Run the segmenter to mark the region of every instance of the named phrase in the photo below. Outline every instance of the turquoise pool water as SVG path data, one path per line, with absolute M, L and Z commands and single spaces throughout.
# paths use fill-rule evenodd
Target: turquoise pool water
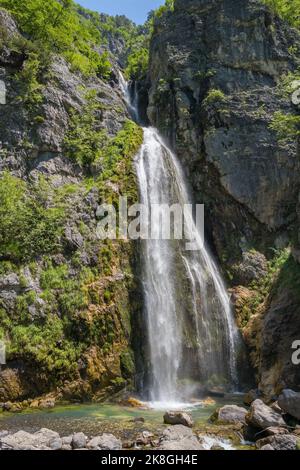
M 163 426 L 163 420 L 164 410 L 131 408 L 113 404 L 82 404 L 78 405 L 61 406 L 48 410 L 31 410 L 16 414 L 8 413 L 4 413 L 0 414 L 0 430 L 16 431 L 21 429 L 29 432 L 33 432 L 43 427 L 49 428 L 58 432 L 63 435 L 67 435 L 73 432 L 81 431 L 89 435 L 95 435 L 104 432 L 112 432 L 125 438 L 142 429 L 151 429 L 159 431 Z M 225 404 L 225 400 L 219 398 L 215 403 L 199 405 L 195 405 L 189 409 L 197 427 L 207 424 L 210 417 L 216 408 Z M 237 397 L 231 400 L 226 399 L 226 404 L 240 404 L 240 399 Z M 133 422 L 134 418 L 144 418 L 144 422 Z

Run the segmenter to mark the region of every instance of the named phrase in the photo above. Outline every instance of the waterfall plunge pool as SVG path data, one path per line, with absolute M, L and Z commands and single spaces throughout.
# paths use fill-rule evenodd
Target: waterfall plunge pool
M 29 432 L 34 432 L 42 428 L 48 428 L 60 433 L 62 435 L 67 435 L 76 432 L 83 432 L 89 435 L 95 435 L 105 432 L 110 432 L 121 437 L 123 439 L 130 438 L 131 435 L 145 429 L 153 431 L 159 431 L 164 428 L 163 421 L 164 412 L 173 408 L 169 403 L 163 408 L 162 404 L 157 408 L 150 407 L 155 404 L 145 404 L 145 408 L 136 408 L 123 406 L 116 404 L 104 403 L 106 404 L 84 404 L 60 406 L 47 410 L 25 410 L 19 413 L 14 413 L 4 412 L 0 413 L 0 432 L 4 430 L 11 432 L 22 430 Z M 221 398 L 205 400 L 204 401 L 186 406 L 185 408 L 192 416 L 194 420 L 196 430 L 204 430 L 208 427 L 217 429 L 219 427 L 209 424 L 209 418 L 216 409 L 227 404 L 234 404 L 241 405 L 241 397 L 234 395 L 231 399 L 227 398 Z M 133 421 L 139 418 L 143 418 L 145 422 Z M 177 405 L 176 409 L 180 409 Z

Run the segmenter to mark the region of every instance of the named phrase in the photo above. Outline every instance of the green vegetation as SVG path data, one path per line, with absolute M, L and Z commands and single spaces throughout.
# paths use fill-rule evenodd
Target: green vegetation
M 226 101 L 227 99 L 226 95 L 221 90 L 217 89 L 210 89 L 203 103 L 206 105 L 211 105 L 216 103 L 220 103 Z
M 159 18 L 163 16 L 165 14 L 171 11 L 171 12 L 174 11 L 174 0 L 166 0 L 164 5 L 163 5 L 157 9 L 154 13 L 155 18 Z
M 252 283 L 250 287 L 250 294 L 244 300 L 242 305 L 238 307 L 239 312 L 238 315 L 239 321 L 242 328 L 246 327 L 251 317 L 259 311 L 267 300 L 275 291 L 279 285 L 283 285 L 282 276 L 288 280 L 285 285 L 290 287 L 296 284 L 294 282 L 289 283 L 297 270 L 297 286 L 299 286 L 300 280 L 300 270 L 296 262 L 293 260 L 289 249 L 278 251 L 274 251 L 274 255 L 272 259 L 268 261 L 268 266 L 267 275 L 263 277 L 258 281 Z M 294 269 L 289 272 L 292 265 L 294 265 Z
M 62 221 L 65 215 L 64 201 L 56 199 L 53 193 L 53 205 L 50 207 L 45 199 L 46 195 L 51 195 L 51 190 L 48 184 L 42 180 L 37 185 L 33 187 L 33 191 L 29 193 L 26 183 L 20 179 L 13 176 L 5 171 L 0 180 L 0 216 L 1 220 L 0 233 L 0 257 L 5 260 L 12 261 L 16 263 L 32 259 L 38 254 L 53 253 L 57 249 L 62 228 Z
M 71 112 L 69 129 L 64 141 L 66 154 L 71 158 L 74 158 L 81 166 L 90 166 L 97 158 L 101 147 L 103 147 L 107 139 L 105 131 L 99 127 L 99 112 L 101 112 L 101 105 L 97 99 L 97 94 L 96 90 L 91 90 L 85 95 L 86 102 L 85 106 L 80 111 L 74 110 Z
M 101 104 L 96 100 L 96 91 L 90 91 L 86 97 L 86 106 L 79 112 L 74 110 L 71 115 L 70 125 L 70 129 L 65 138 L 65 152 L 71 158 L 75 159 L 77 163 L 89 170 L 93 167 L 101 169 L 100 175 L 97 178 L 96 182 L 92 179 L 90 182 L 92 186 L 95 184 L 99 187 L 106 202 L 112 201 L 108 196 L 106 182 L 117 183 L 120 187 L 120 191 L 122 194 L 122 188 L 126 189 L 126 195 L 131 194 L 131 189 L 136 191 L 136 185 L 131 183 L 133 176 L 132 162 L 134 157 L 142 143 L 143 137 L 143 132 L 141 128 L 132 121 L 127 120 L 124 125 L 123 129 L 114 137 L 110 138 L 107 134 L 104 129 L 99 126 L 98 113 L 101 112 Z
M 17 78 L 20 88 L 19 96 L 19 100 L 23 102 L 28 108 L 33 110 L 37 108 L 39 104 L 43 102 L 43 97 L 42 93 L 43 87 L 39 80 L 41 71 L 41 65 L 37 53 L 31 52 L 26 60 L 22 69 L 19 73 Z
M 149 57 L 149 49 L 144 46 L 146 45 L 142 43 L 140 46 L 137 44 L 129 55 L 127 61 L 127 66 L 125 71 L 127 78 L 134 80 L 140 80 L 145 78 L 148 69 Z
M 300 116 L 295 106 L 295 112 L 291 111 L 290 113 L 285 113 L 281 111 L 278 111 L 273 114 L 269 127 L 277 133 L 278 141 L 283 144 L 287 143 L 287 142 L 296 140 L 300 134 Z M 282 97 L 287 100 L 291 101 L 294 93 L 299 89 L 300 79 L 300 70 L 298 69 L 293 72 L 290 72 L 280 77 L 280 81 L 277 86 L 277 91 L 280 97 Z
M 26 362 L 33 367 L 37 367 L 41 376 L 53 385 L 60 383 L 61 380 L 73 378 L 77 370 L 77 362 L 81 354 L 82 346 L 72 342 L 65 337 L 65 328 L 62 320 L 58 317 L 54 315 L 48 316 L 46 320 L 38 324 L 34 323 L 21 324 L 20 320 L 16 323 L 6 314 L 4 310 L 0 309 L 0 327 L 6 340 L 8 360 L 13 359 L 22 359 L 26 358 Z
M 263 0 L 265 4 L 266 4 L 277 14 L 282 18 L 288 21 L 291 25 L 297 27 L 295 28 L 300 28 L 300 0 Z
M 149 60 L 150 39 L 153 32 L 154 22 L 162 17 L 169 12 L 174 11 L 174 0 L 166 0 L 165 4 L 156 10 L 154 10 L 149 13 L 147 21 L 144 26 L 137 29 L 128 42 L 128 50 L 131 52 L 128 54 L 125 72 L 128 79 L 137 80 L 143 80 L 146 76 L 148 68 Z
M 128 54 L 126 62 L 125 74 L 128 79 L 135 80 L 141 80 L 145 79 L 148 69 L 149 61 L 149 57 L 150 41 L 153 30 L 153 17 L 150 15 L 148 19 L 143 28 L 138 28 L 136 32 L 132 37 L 128 44 Z
M 286 114 L 280 111 L 276 111 L 273 116 L 269 127 L 277 133 L 278 140 L 283 143 L 296 139 L 300 136 L 300 115 Z
M 133 157 L 135 156 L 143 142 L 143 132 L 141 128 L 132 121 L 127 120 L 124 125 L 123 129 L 113 138 L 107 140 L 106 144 L 101 148 L 98 157 L 100 164 L 101 162 L 102 171 L 97 181 L 100 186 L 104 185 L 106 181 L 114 182 L 120 184 L 120 194 L 125 194 L 125 187 L 126 189 L 126 195 L 130 197 L 131 184 L 129 182 L 133 177 Z
M 76 4 L 71 0 L 47 0 L 47 2 L 40 0 L 28 0 L 24 1 L 6 0 L 0 0 L 0 7 L 3 7 L 13 14 L 22 32 L 26 34 L 34 45 L 36 52 L 41 54 L 45 57 L 54 53 L 61 54 L 69 61 L 74 70 L 78 70 L 86 75 L 97 74 L 105 78 L 109 76 L 111 67 L 106 54 L 100 55 L 95 50 L 96 46 L 101 45 L 101 35 L 93 23 L 78 13 Z

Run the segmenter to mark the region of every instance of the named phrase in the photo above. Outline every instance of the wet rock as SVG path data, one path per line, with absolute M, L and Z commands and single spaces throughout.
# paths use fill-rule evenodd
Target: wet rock
M 271 427 L 286 427 L 286 424 L 281 415 L 273 410 L 272 408 L 264 404 L 262 400 L 256 399 L 251 405 L 249 413 L 246 415 L 246 419 L 247 423 L 261 429 L 265 429 Z
M 87 443 L 87 439 L 85 435 L 81 432 L 77 433 L 75 433 L 72 438 L 72 444 L 71 444 L 73 449 L 82 449 L 86 447 Z
M 282 410 L 297 419 L 300 420 L 300 393 L 297 393 L 292 390 L 288 389 L 285 389 L 281 394 L 278 399 L 278 404 Z
M 204 450 L 199 441 L 191 429 L 185 426 L 181 425 L 175 425 L 165 429 L 160 439 L 159 448 L 161 450 Z
M 164 418 L 164 423 L 166 424 L 177 425 L 181 425 L 186 426 L 191 428 L 194 425 L 192 417 L 189 414 L 185 412 L 175 411 L 170 411 L 165 413 Z
M 95 437 L 88 442 L 87 446 L 89 449 L 96 450 L 121 450 L 122 448 L 122 442 L 113 435 L 111 434 L 105 434 Z
M 218 423 L 221 424 L 228 424 L 245 423 L 245 417 L 247 413 L 247 409 L 234 405 L 226 405 L 218 410 L 214 416 Z
M 256 447 L 259 449 L 267 445 L 269 445 L 275 450 L 296 450 L 297 446 L 297 437 L 290 434 L 283 434 L 285 435 L 280 435 L 270 436 L 266 438 L 261 439 L 256 442 Z

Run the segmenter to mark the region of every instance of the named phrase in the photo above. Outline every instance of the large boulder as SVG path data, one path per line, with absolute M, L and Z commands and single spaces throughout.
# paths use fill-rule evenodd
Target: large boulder
M 230 424 L 245 423 L 245 417 L 247 413 L 247 409 L 234 405 L 227 405 L 217 410 L 217 411 L 215 416 L 216 420 L 219 424 Z
M 270 407 L 263 403 L 263 401 L 257 398 L 251 405 L 249 412 L 246 416 L 246 422 L 251 425 L 257 428 L 261 429 L 265 429 L 271 427 L 285 427 L 286 424 L 281 415 L 275 411 Z
M 92 450 L 121 450 L 122 448 L 122 442 L 117 438 L 113 435 L 104 433 L 103 435 L 99 436 L 93 438 L 88 442 L 87 447 Z
M 73 449 L 82 449 L 86 447 L 87 443 L 87 439 L 85 435 L 81 432 L 73 434 L 72 442 L 71 444 Z
M 287 389 L 283 390 L 282 394 L 279 396 L 278 400 L 278 404 L 282 410 L 297 419 L 300 420 L 300 393 L 294 392 L 293 390 Z
M 181 425 L 175 425 L 165 429 L 160 439 L 159 450 L 205 450 L 191 429 L 185 426 Z
M 182 425 L 188 427 L 192 427 L 194 423 L 192 418 L 188 413 L 179 411 L 170 411 L 165 413 L 164 418 L 164 422 L 165 424 L 176 425 Z
M 61 448 L 62 444 L 59 434 L 55 432 L 45 428 L 43 428 L 35 433 L 31 434 L 24 431 L 18 431 L 18 432 L 4 437 L 0 439 L 1 447 L 2 449 L 19 450 L 51 450 Z
M 279 434 L 281 435 L 277 435 L 266 437 L 268 438 L 261 439 L 256 442 L 256 447 L 261 450 L 264 446 L 264 451 L 266 446 L 270 446 L 275 450 L 296 450 L 297 448 L 297 437 L 291 434 L 282 434 L 284 435 Z

